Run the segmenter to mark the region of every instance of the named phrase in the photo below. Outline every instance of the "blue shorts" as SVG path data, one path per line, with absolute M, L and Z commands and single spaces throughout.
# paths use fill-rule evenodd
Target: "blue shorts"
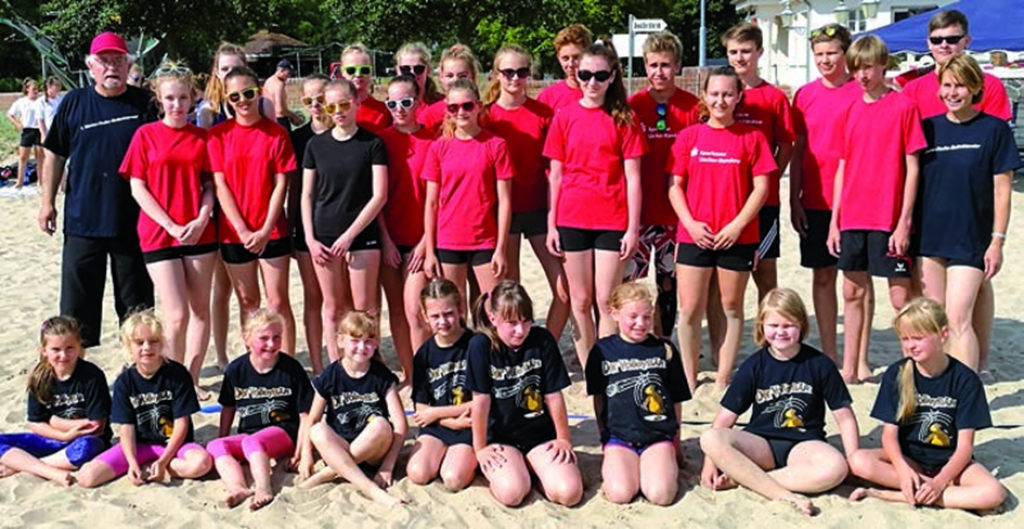
M 459 444 L 464 444 L 472 446 L 472 432 L 469 428 L 458 430 L 454 430 L 435 423 L 426 426 L 419 429 L 419 436 L 427 435 L 436 438 L 442 442 L 447 446 L 451 446 Z
M 0 458 L 13 448 L 17 448 L 37 458 L 49 456 L 62 450 L 66 450 L 67 459 L 76 469 L 91 460 L 106 449 L 106 444 L 101 438 L 91 436 L 81 437 L 69 442 L 65 442 L 52 439 L 32 433 L 14 433 L 10 434 L 0 434 Z
M 613 435 L 609 435 L 607 440 L 602 444 L 606 448 L 608 445 L 619 446 L 633 450 L 638 456 L 643 454 L 646 450 L 655 445 L 663 443 L 672 443 L 674 439 L 668 438 L 648 443 L 638 443 L 626 441 Z

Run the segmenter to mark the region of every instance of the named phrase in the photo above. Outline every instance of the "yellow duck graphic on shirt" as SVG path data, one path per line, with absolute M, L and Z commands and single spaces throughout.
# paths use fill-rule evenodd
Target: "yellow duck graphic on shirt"
M 537 390 L 532 387 L 528 387 L 523 390 L 523 406 L 531 413 L 535 413 L 541 411 L 542 405 L 541 397 Z
M 452 390 L 452 404 L 457 406 L 462 404 L 467 401 L 465 392 L 464 388 L 456 386 Z
M 649 385 L 644 388 L 644 407 L 649 412 L 656 415 L 663 415 L 665 412 L 664 402 L 661 396 L 653 385 Z
M 941 447 L 949 447 L 951 444 L 949 436 L 942 430 L 941 425 L 937 423 L 932 423 L 929 428 L 929 434 L 926 439 L 926 442 L 931 445 Z
M 172 436 L 174 429 L 173 421 L 165 417 L 160 417 L 158 421 L 158 426 L 160 433 L 168 439 Z
M 801 418 L 797 414 L 796 410 L 792 409 L 788 409 L 783 413 L 785 418 L 783 422 L 783 428 L 802 428 L 804 424 Z
M 277 423 L 288 420 L 290 416 L 287 412 L 280 410 L 272 410 L 269 415 L 271 423 Z

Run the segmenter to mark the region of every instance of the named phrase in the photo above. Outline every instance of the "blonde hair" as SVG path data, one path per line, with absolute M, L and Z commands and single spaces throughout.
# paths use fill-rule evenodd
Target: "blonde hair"
M 517 55 L 525 59 L 529 66 L 532 70 L 533 62 L 531 55 L 522 47 L 515 45 L 505 45 L 496 52 L 492 65 L 491 80 L 487 88 L 483 99 L 485 108 L 488 108 L 497 102 L 501 94 L 501 75 L 499 71 L 499 63 L 506 57 L 512 55 Z
M 222 105 L 225 100 L 225 94 L 224 83 L 218 75 L 218 69 L 221 56 L 226 55 L 233 55 L 241 59 L 242 64 L 246 65 L 247 61 L 244 49 L 240 46 L 223 41 L 214 54 L 210 76 L 205 88 L 204 96 L 204 100 L 208 102 L 211 111 L 216 114 L 220 114 Z
M 28 393 L 40 403 L 49 404 L 53 399 L 53 386 L 56 379 L 56 374 L 53 367 L 46 358 L 43 353 L 46 349 L 48 338 L 59 336 L 68 336 L 79 342 L 81 348 L 81 331 L 78 322 L 73 318 L 65 316 L 55 316 L 44 321 L 40 328 L 40 358 L 29 376 L 27 387 Z M 80 354 L 80 358 L 84 357 L 84 349 Z
M 763 48 L 763 31 L 757 25 L 749 23 L 742 23 L 729 28 L 721 37 L 721 42 L 722 46 L 727 48 L 728 42 L 733 41 L 738 43 L 753 42 L 759 50 Z
M 855 40 L 852 44 L 846 56 L 847 67 L 852 72 L 868 65 L 877 65 L 888 66 L 889 50 L 882 39 L 874 35 L 866 35 Z
M 149 85 L 156 95 L 158 104 L 160 97 L 160 90 L 163 83 L 172 80 L 181 83 L 186 89 L 190 95 L 190 99 L 194 101 L 195 78 L 191 70 L 181 62 L 164 61 L 158 69 L 153 72 L 153 77 Z
M 22 82 L 22 94 L 27 95 L 29 88 L 35 86 L 38 90 L 38 83 L 35 79 L 31 78 L 25 78 Z
M 980 66 L 974 58 L 966 54 L 960 54 L 952 57 L 943 65 L 939 67 L 938 74 L 938 78 L 941 84 L 943 78 L 947 72 L 971 91 L 975 92 L 972 97 L 971 103 L 976 104 L 982 102 L 984 83 L 984 74 Z
M 659 33 L 650 34 L 643 45 L 643 54 L 645 59 L 648 54 L 653 53 L 669 53 L 673 56 L 672 63 L 680 63 L 682 58 L 682 45 L 680 39 L 675 35 L 667 30 Z
M 448 279 L 442 278 L 437 278 L 432 280 L 421 290 L 420 297 L 420 305 L 421 311 L 426 312 L 426 302 L 429 300 L 447 300 L 458 307 L 462 302 L 462 295 L 455 283 Z
M 797 323 L 800 328 L 800 342 L 804 341 L 808 335 L 810 326 L 806 307 L 800 296 L 794 290 L 786 288 L 777 288 L 770 291 L 761 302 L 754 324 L 754 340 L 760 347 L 765 347 L 767 343 L 763 328 L 766 317 L 769 312 L 773 312 L 787 319 Z
M 395 54 L 395 64 L 398 71 L 399 61 L 402 56 L 409 55 L 416 56 L 427 69 L 425 77 L 422 96 L 425 103 L 429 105 L 437 102 L 443 99 L 431 74 L 432 56 L 426 45 L 421 42 L 404 43 Z
M 350 45 L 343 49 L 340 56 L 343 63 L 346 56 L 347 56 L 359 53 L 363 54 L 370 58 L 372 64 L 372 55 L 369 51 L 367 47 L 361 43 L 355 43 Z
M 354 99 L 357 95 L 357 90 L 352 82 L 343 78 L 332 80 L 327 83 L 324 88 L 325 95 L 328 91 L 342 89 L 346 91 L 349 97 Z
M 654 308 L 655 300 L 649 288 L 636 282 L 628 282 L 621 284 L 614 289 L 611 294 L 608 301 L 608 308 L 611 310 L 620 310 L 627 304 L 632 302 L 643 301 Z
M 491 292 L 482 294 L 474 307 L 474 320 L 478 331 L 490 339 L 492 351 L 499 351 L 502 345 L 495 326 L 488 316 L 488 312 L 493 313 L 504 319 L 519 319 L 532 322 L 534 320 L 532 301 L 529 295 L 521 284 L 510 280 L 504 280 L 494 287 Z
M 165 336 L 163 326 L 161 320 L 157 317 L 152 309 L 148 309 L 133 313 L 123 322 L 120 328 L 120 337 L 122 345 L 128 351 L 130 357 L 130 346 L 136 332 L 142 327 L 149 327 L 151 333 L 161 342 L 165 342 Z
M 481 99 L 478 86 L 473 82 L 467 79 L 458 79 L 452 85 L 448 93 L 449 95 L 456 91 L 464 91 L 472 94 L 478 104 L 481 102 Z M 441 129 L 442 137 L 447 138 L 454 138 L 456 127 L 456 121 L 453 115 L 446 113 Z M 486 117 L 486 108 L 481 108 L 481 112 L 478 116 L 478 124 L 482 126 Z
M 901 309 L 893 319 L 893 327 L 897 335 L 901 339 L 913 334 L 924 335 L 934 335 L 941 334 L 943 330 L 948 327 L 948 318 L 942 305 L 930 299 L 923 297 L 919 297 L 910 302 Z M 900 369 L 898 380 L 898 385 L 900 398 L 897 415 L 897 422 L 902 423 L 910 418 L 916 409 L 917 401 L 916 388 L 914 379 L 915 367 L 912 359 L 906 359 Z
M 383 359 L 379 347 L 379 342 L 380 332 L 378 319 L 373 315 L 368 312 L 364 311 L 353 310 L 345 315 L 339 324 L 338 335 L 359 338 L 371 339 L 378 343 L 372 359 L 383 363 Z
M 243 328 L 242 333 L 243 339 L 246 341 L 256 332 L 275 324 L 283 327 L 285 324 L 284 318 L 277 312 L 267 308 L 260 308 L 250 314 Z

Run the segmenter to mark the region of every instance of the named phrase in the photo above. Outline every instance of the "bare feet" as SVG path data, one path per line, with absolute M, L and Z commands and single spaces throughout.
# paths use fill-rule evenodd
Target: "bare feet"
M 369 495 L 372 500 L 387 507 L 391 508 L 408 503 L 408 501 L 394 496 L 381 489 L 370 491 Z
M 0 464 L 0 479 L 4 478 L 9 477 L 17 473 L 18 472 L 2 464 Z
M 808 498 L 798 494 L 792 494 L 788 496 L 780 498 L 777 501 L 790 504 L 799 512 L 805 516 L 813 516 L 817 514 L 818 510 Z
M 71 472 L 64 472 L 55 479 L 51 480 L 57 484 L 63 487 L 67 488 L 73 486 L 76 482 L 74 477 Z
M 275 497 L 272 491 L 268 490 L 262 490 L 258 488 L 255 492 L 249 506 L 250 510 L 257 510 L 271 503 Z
M 329 467 L 325 467 L 308 478 L 297 486 L 301 489 L 310 489 L 322 484 L 328 483 L 334 480 L 338 477 L 334 470 Z
M 228 493 L 222 503 L 225 508 L 233 508 L 239 505 L 247 498 L 253 495 L 253 491 L 247 488 L 240 488 L 238 489 L 228 490 Z
M 196 384 L 195 389 L 198 401 L 203 402 L 209 401 L 211 398 L 211 393 L 200 386 Z
M 870 489 L 861 487 L 854 489 L 854 491 L 849 495 L 848 499 L 853 502 L 858 502 L 870 496 Z

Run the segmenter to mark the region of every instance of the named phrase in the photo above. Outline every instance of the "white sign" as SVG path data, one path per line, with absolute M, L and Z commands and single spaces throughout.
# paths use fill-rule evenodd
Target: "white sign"
M 612 37 L 612 43 L 618 56 L 622 58 L 628 57 L 630 52 L 630 40 L 628 34 L 614 34 Z M 641 57 L 643 46 L 649 36 L 645 33 L 633 35 L 633 57 Z
M 667 28 L 667 23 L 661 19 L 634 19 L 632 23 L 631 31 L 638 33 L 651 33 L 663 31 Z

